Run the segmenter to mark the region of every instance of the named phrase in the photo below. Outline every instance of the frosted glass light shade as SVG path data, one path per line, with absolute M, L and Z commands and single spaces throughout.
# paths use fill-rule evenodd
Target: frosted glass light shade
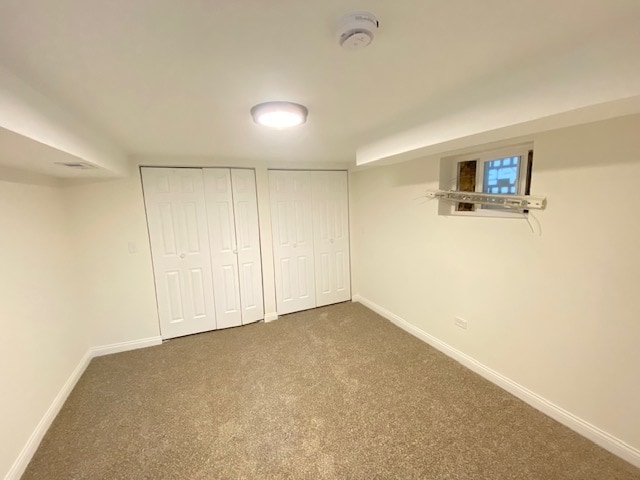
M 308 112 L 307 108 L 299 104 L 288 102 L 281 102 L 267 102 L 256 105 L 251 109 L 251 114 L 255 123 L 263 125 L 271 128 L 280 129 L 284 129 L 296 126 L 306 122 Z

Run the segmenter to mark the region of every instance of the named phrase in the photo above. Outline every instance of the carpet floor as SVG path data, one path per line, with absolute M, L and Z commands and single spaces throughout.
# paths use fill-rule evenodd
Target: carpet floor
M 529 479 L 640 480 L 640 470 L 604 450 L 487 381 L 359 304 L 345 303 L 285 316 L 270 324 L 258 324 L 175 339 L 158 346 L 93 359 L 42 442 L 22 479 L 37 479 L 437 479 L 474 480 Z

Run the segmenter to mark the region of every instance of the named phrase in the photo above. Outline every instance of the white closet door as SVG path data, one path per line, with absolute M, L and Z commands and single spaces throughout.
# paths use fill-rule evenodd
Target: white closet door
M 276 304 L 278 314 L 285 314 L 315 307 L 315 286 L 311 192 L 308 172 L 294 171 L 279 171 L 273 170 L 269 172 L 275 277 L 276 283 Z
M 171 168 L 142 168 L 142 175 L 153 262 L 162 338 L 171 338 L 216 329 L 208 232 L 201 169 Z
M 209 242 L 212 260 L 214 296 L 215 300 L 217 323 L 218 328 L 225 328 L 242 325 L 242 317 L 238 273 L 238 265 L 233 201 L 230 170 L 223 168 L 205 168 L 204 173 L 204 181 L 208 223 L 209 227 Z
M 237 246 L 241 305 L 242 311 L 242 323 L 245 324 L 264 319 L 263 292 L 258 214 L 255 175 L 254 170 L 242 169 L 232 169 L 231 174 Z
M 347 173 L 343 171 L 310 172 L 312 189 L 315 272 L 316 305 L 321 306 L 346 301 L 351 298 L 350 279 L 350 266 L 348 224 L 348 196 Z

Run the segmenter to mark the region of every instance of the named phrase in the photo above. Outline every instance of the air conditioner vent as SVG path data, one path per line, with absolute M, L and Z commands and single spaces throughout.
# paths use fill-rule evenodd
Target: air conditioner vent
M 95 166 L 87 163 L 81 162 L 54 162 L 58 165 L 78 170 L 86 170 L 98 168 Z

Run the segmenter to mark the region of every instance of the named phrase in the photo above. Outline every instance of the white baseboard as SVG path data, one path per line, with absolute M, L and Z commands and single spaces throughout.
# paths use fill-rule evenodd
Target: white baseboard
M 61 409 L 64 403 L 88 365 L 92 357 L 89 349 L 84 355 L 57 395 L 36 427 L 22 450 L 6 475 L 4 480 L 19 480 L 23 474 L 36 451 L 46 432 Z
M 267 323 L 278 319 L 278 314 L 275 312 L 271 312 L 273 313 L 266 313 L 264 317 L 264 322 Z
M 103 346 L 93 347 L 89 349 L 92 358 L 95 357 L 126 351 L 158 345 L 162 344 L 162 338 L 158 336 L 117 343 Z
M 507 391 L 542 412 L 587 438 L 603 448 L 640 468 L 640 451 L 621 440 L 580 418 L 530 390 L 488 367 L 473 358 L 418 328 L 397 315 L 369 300 L 359 295 L 353 295 L 352 301 L 360 303 L 387 319 L 404 330 L 432 346 L 476 373 Z
M 162 344 L 162 337 L 152 337 L 114 344 L 89 348 L 77 365 L 43 416 L 5 477 L 5 480 L 19 480 L 23 474 L 44 436 L 64 404 L 67 398 L 93 358 L 98 356 Z

